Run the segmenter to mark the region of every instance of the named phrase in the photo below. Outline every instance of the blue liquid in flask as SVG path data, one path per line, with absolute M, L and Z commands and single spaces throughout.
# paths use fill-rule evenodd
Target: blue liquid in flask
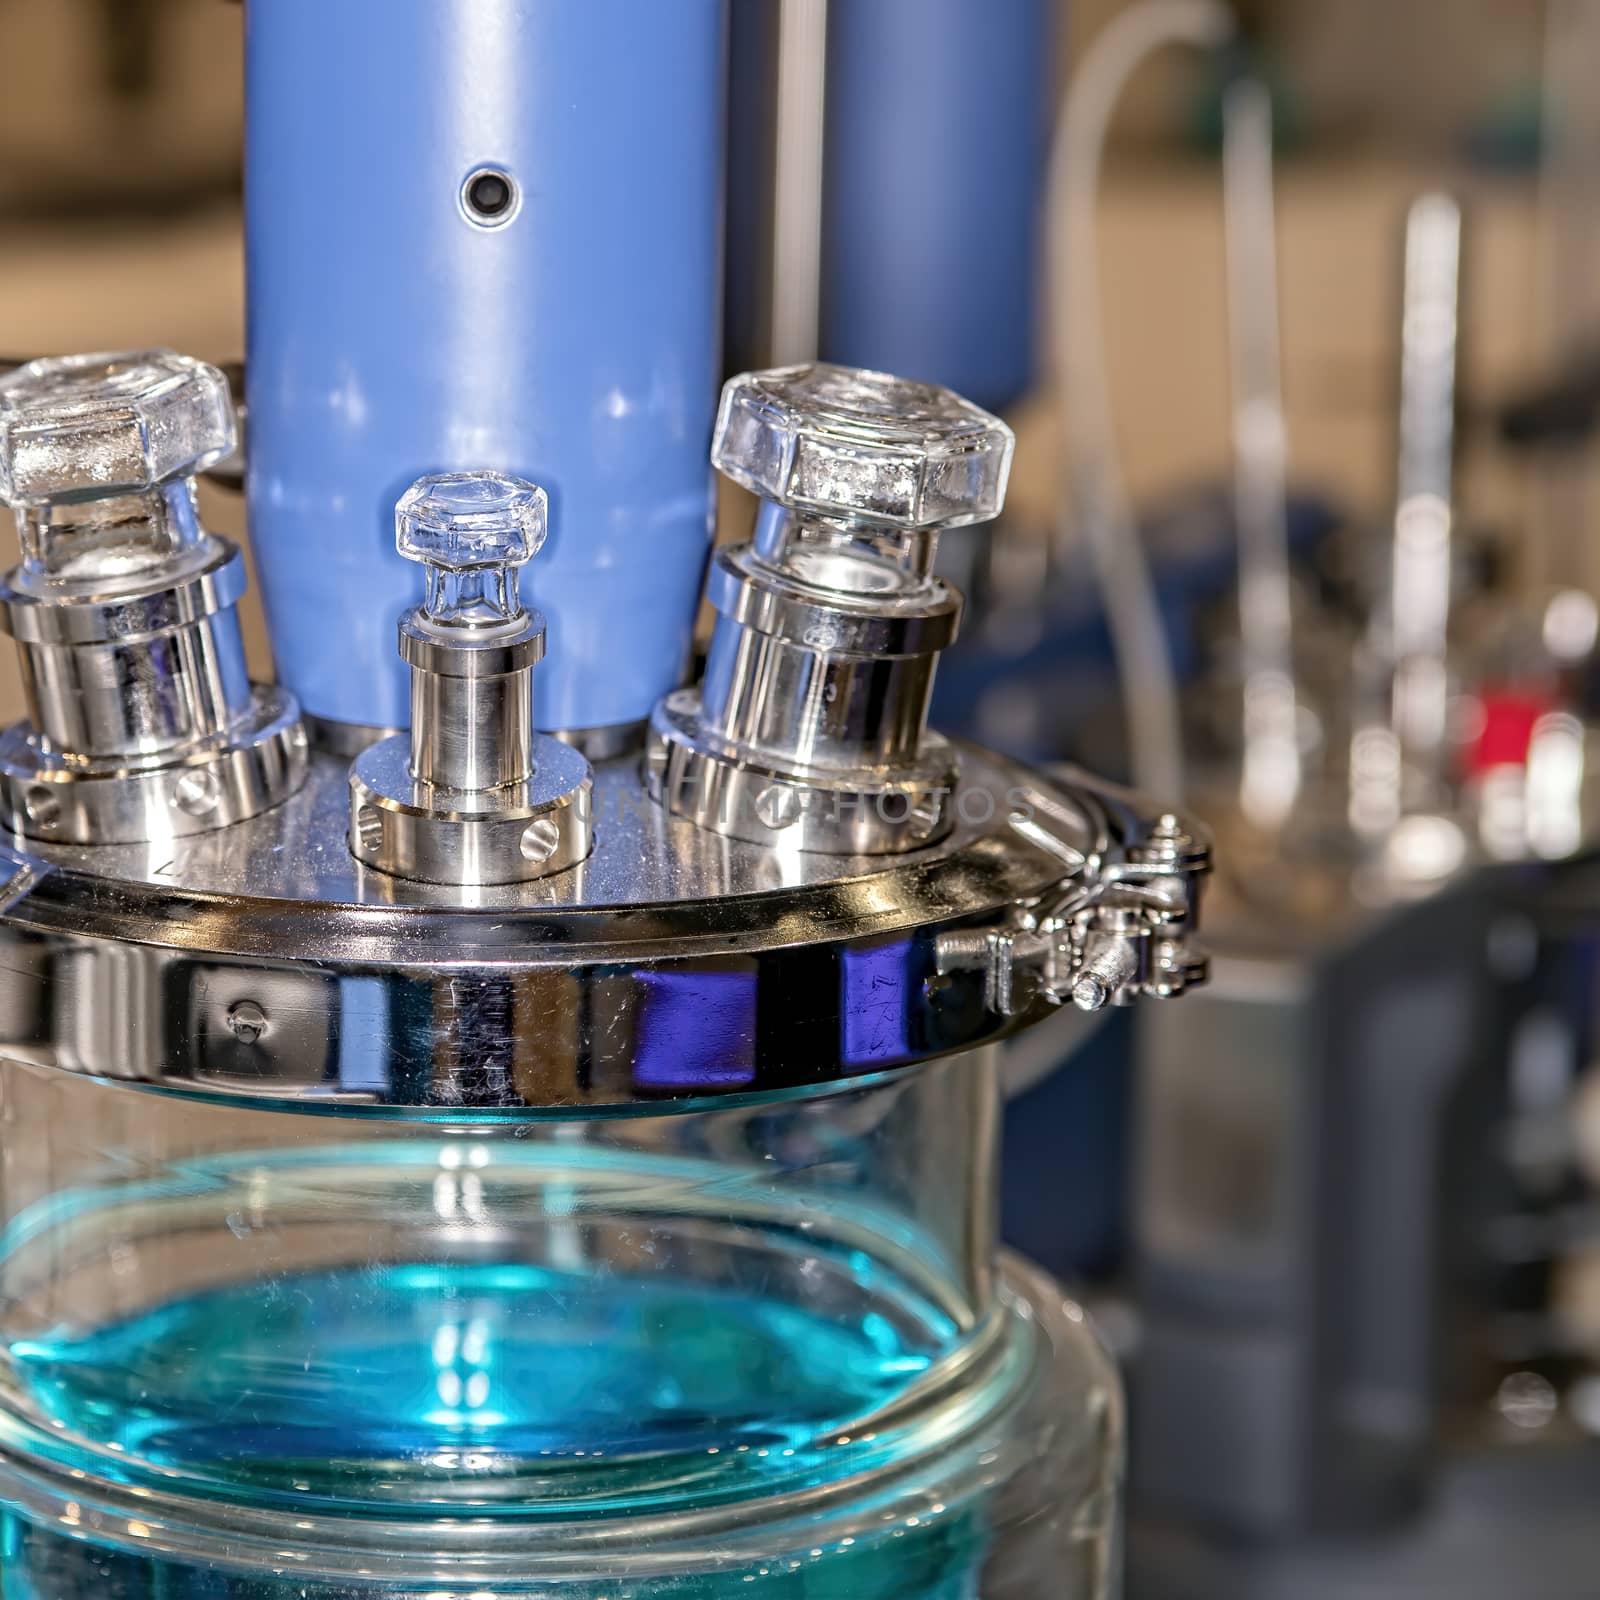
M 419 1599 L 712 1600 L 755 1594 L 762 1600 L 976 1600 L 989 1537 L 981 1499 L 848 1517 L 843 1538 L 785 1530 L 748 1559 L 716 1570 L 625 1577 L 597 1562 L 596 1576 L 408 1582 L 297 1576 L 295 1523 L 357 1516 L 522 1522 L 530 1550 L 547 1522 L 628 1524 L 691 1508 L 759 1519 L 762 1505 L 859 1479 L 864 1500 L 943 1431 L 959 1433 L 963 1405 L 907 1401 L 970 1336 L 921 1274 L 900 1272 L 831 1217 L 827 1230 L 753 1176 L 702 1161 L 525 1141 L 500 1144 L 478 1169 L 473 1148 L 435 1139 L 199 1158 L 118 1190 L 56 1195 L 9 1234 L 34 1251 L 53 1228 L 71 1237 L 60 1254 L 92 1259 L 97 1230 L 130 1284 L 161 1275 L 199 1285 L 86 1327 L 60 1322 L 9 1341 L 10 1379 L 62 1470 L 193 1495 L 282 1517 L 284 1570 L 240 1570 L 223 1542 L 215 1561 L 142 1556 L 54 1518 L 7 1517 L 2 1600 L 415 1597 Z M 359 1238 L 367 1254 L 351 1261 L 346 1240 Z

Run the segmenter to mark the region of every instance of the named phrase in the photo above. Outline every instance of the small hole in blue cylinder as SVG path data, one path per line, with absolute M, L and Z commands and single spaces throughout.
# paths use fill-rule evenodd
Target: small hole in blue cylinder
M 496 227 L 510 220 L 516 209 L 518 196 L 515 182 L 507 172 L 496 168 L 483 168 L 472 173 L 463 185 L 462 196 L 463 209 L 470 220 L 481 226 Z

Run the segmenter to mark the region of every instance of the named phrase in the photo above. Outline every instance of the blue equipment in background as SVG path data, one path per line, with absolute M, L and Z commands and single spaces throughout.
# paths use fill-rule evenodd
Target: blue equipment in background
M 415 573 L 394 551 L 393 504 L 419 473 L 492 467 L 535 480 L 549 491 L 551 532 L 530 595 L 549 620 L 550 659 L 536 679 L 538 725 L 572 730 L 638 722 L 682 676 L 709 533 L 707 447 L 719 377 L 725 0 L 473 0 L 469 6 L 422 0 L 277 0 L 248 8 L 249 497 L 255 555 L 281 678 L 315 717 L 391 727 L 409 722 L 406 672 L 393 647 L 396 617 L 414 599 Z
M 1005 407 L 1028 389 L 1034 374 L 1039 231 L 1052 81 L 1054 5 L 1044 0 L 833 0 L 830 4 L 820 346 L 823 358 L 947 384 L 990 409 Z

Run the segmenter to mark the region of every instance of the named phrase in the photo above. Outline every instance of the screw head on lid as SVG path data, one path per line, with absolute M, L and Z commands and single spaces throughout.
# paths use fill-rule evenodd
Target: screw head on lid
M 870 371 L 817 363 L 746 374 L 729 380 L 723 391 L 712 449 L 713 464 L 728 477 L 766 499 L 817 515 L 914 531 L 927 531 L 987 521 L 998 514 L 1003 504 L 1015 437 L 1007 424 L 945 388 Z
M 165 480 L 190 476 L 225 458 L 235 447 L 235 412 L 225 376 L 214 366 L 164 350 L 83 355 L 35 360 L 0 381 L 0 498 L 17 508 L 96 499 L 149 491 Z
M 517 620 L 524 614 L 518 595 L 518 570 L 540 549 L 547 535 L 547 497 L 543 490 L 529 481 L 492 471 L 431 475 L 417 480 L 396 507 L 396 545 L 400 555 L 427 566 L 427 589 L 421 615 L 428 621 L 445 626 L 485 626 Z

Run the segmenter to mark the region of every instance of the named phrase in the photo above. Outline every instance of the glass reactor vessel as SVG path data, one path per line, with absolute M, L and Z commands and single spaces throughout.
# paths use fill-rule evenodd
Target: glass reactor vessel
M 931 569 L 937 530 L 995 514 L 1012 443 L 1005 426 L 944 390 L 820 365 L 746 376 L 725 389 L 713 460 L 762 499 L 753 541 L 718 552 L 707 590 L 719 617 L 703 685 L 662 699 L 642 750 L 598 760 L 532 729 L 546 625 L 519 585 L 553 518 L 541 488 L 502 471 L 430 474 L 399 498 L 396 547 L 421 570 L 396 639 L 411 682 L 411 725 L 349 757 L 310 747 L 292 696 L 238 672 L 238 553 L 194 515 L 193 476 L 234 448 L 233 411 L 216 370 L 164 352 L 37 362 L 0 384 L 0 490 L 17 509 L 25 557 L 0 594 L 0 621 L 22 649 L 31 716 L 0 740 L 0 871 L 0 1467 L 6 1600 L 88 1596 L 674 1597 L 903 1595 L 923 1600 L 1104 1595 L 1112 1578 L 1121 1424 L 1117 1381 L 1076 1306 L 995 1242 L 996 1041 L 1053 1010 L 1179 993 L 1204 972 L 1189 942 L 1207 847 L 1192 827 L 1083 777 L 1047 778 L 927 731 L 926 696 L 960 599 Z

